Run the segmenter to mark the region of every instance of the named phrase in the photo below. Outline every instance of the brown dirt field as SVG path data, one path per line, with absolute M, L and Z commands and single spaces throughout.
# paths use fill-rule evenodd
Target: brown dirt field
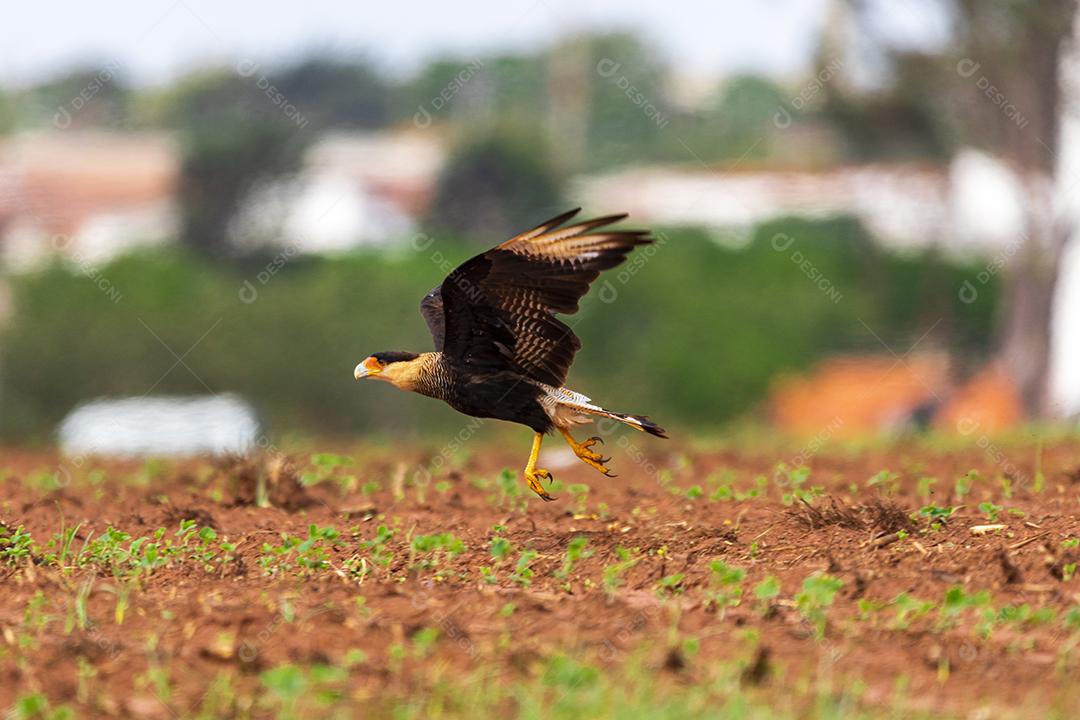
M 618 479 L 605 478 L 561 455 L 548 465 L 565 485 L 548 504 L 497 476 L 524 461 L 523 453 L 502 449 L 450 463 L 419 488 L 412 481 L 414 468 L 431 466 L 433 455 L 414 447 L 403 460 L 374 447 L 352 448 L 355 465 L 321 470 L 329 479 L 308 487 L 294 486 L 293 472 L 320 472 L 304 453 L 283 467 L 275 457 L 233 463 L 66 461 L 47 453 L 4 451 L 0 524 L 10 532 L 23 525 L 38 545 L 27 558 L 0 565 L 0 710 L 35 692 L 86 717 L 272 716 L 261 673 L 284 664 L 346 668 L 344 705 L 380 717 L 401 697 L 415 701 L 450 679 L 464 683 L 482 669 L 495 684 L 527 682 L 555 655 L 567 654 L 617 676 L 634 662 L 676 691 L 709 682 L 721 668 L 738 668 L 740 687 L 789 716 L 818 716 L 792 697 L 818 691 L 839 696 L 856 688 L 859 712 L 893 711 L 964 717 L 1069 717 L 1079 701 L 1078 631 L 1066 618 L 1080 603 L 1080 583 L 1071 573 L 1080 553 L 1068 539 L 1080 537 L 1080 440 L 1057 441 L 1041 450 L 1025 442 L 960 444 L 919 441 L 857 449 L 743 451 L 695 449 L 623 436 L 607 443 Z M 181 520 L 193 520 L 235 545 L 232 561 L 218 567 L 182 558 L 140 573 L 95 560 L 50 560 L 49 538 L 76 525 L 73 551 L 111 526 L 138 538 L 164 527 L 173 542 Z M 269 576 L 260 562 L 285 534 L 306 539 L 310 524 L 338 529 L 341 537 L 326 546 L 325 566 L 305 570 L 288 563 Z M 843 582 L 818 634 L 797 594 L 815 572 Z M 717 586 L 709 564 L 716 559 L 746 571 L 740 603 L 722 610 L 708 600 Z M 783 496 L 794 488 L 778 462 L 800 458 L 812 469 L 803 489 L 818 485 L 825 493 L 806 502 Z M 410 551 L 410 538 L 450 533 L 466 547 L 459 553 Z M 990 599 L 948 618 L 942 600 L 956 586 L 968 597 L 987 590 Z M 383 523 L 395 532 L 382 550 L 394 553 L 386 566 L 378 565 L 379 549 L 364 545 Z M 929 504 L 961 507 L 937 530 L 917 510 Z M 902 621 L 894 600 L 903 593 L 935 605 Z M 564 574 L 566 547 L 577 536 L 588 538 L 585 555 Z M 269 476 L 271 507 L 255 505 L 254 477 Z M 770 575 L 779 579 L 780 594 L 763 601 L 752 590 Z M 493 536 L 505 538 L 514 549 L 500 562 L 491 552 Z M 978 536 L 969 529 L 989 522 L 988 512 L 1007 528 Z M 956 497 L 956 480 L 978 471 L 967 496 Z M 522 550 L 536 552 L 528 571 L 514 574 Z M 222 676 L 232 688 L 223 701 L 209 689 Z M 930 500 L 921 497 L 924 476 L 937 478 Z M 867 485 L 884 468 L 897 476 Z M 998 609 L 990 631 L 978 623 Z M 726 499 L 758 488 L 759 496 Z M 1046 485 L 1035 492 L 1040 468 Z

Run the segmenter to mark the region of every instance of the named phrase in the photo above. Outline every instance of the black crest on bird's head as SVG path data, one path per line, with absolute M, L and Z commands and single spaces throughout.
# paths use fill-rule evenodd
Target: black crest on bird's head
M 397 362 L 410 361 L 417 358 L 419 354 L 405 351 L 387 351 L 375 353 L 371 356 L 375 358 L 382 364 L 385 365 Z

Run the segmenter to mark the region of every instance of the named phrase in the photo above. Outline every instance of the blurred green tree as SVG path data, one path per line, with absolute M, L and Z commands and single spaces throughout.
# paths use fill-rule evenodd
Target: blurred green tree
M 274 84 L 288 101 L 302 110 L 305 118 L 316 128 L 368 129 L 382 127 L 389 123 L 392 104 L 392 92 L 382 75 L 365 60 L 312 56 L 274 74 Z
M 13 95 L 0 89 L 0 134 L 10 133 L 16 127 L 16 104 Z
M 83 67 L 38 85 L 21 94 L 19 111 L 27 125 L 38 126 L 47 124 L 59 130 L 86 128 L 122 128 L 129 125 L 131 94 L 120 76 L 120 67 L 115 62 L 98 67 Z
M 958 139 L 956 123 L 946 103 L 939 102 L 941 95 L 950 91 L 940 72 L 940 58 L 922 53 L 910 53 L 897 60 L 890 81 L 882 87 L 871 90 L 856 90 L 840 82 L 823 82 L 823 116 L 838 132 L 844 143 L 848 157 L 857 161 L 892 159 L 920 159 L 945 160 L 955 151 Z M 823 52 L 819 57 L 819 66 L 830 59 Z
M 428 224 L 437 229 L 448 230 L 465 237 L 474 238 L 479 245 L 490 246 L 520 230 L 524 218 L 533 218 L 539 222 L 565 209 L 560 198 L 560 180 L 548 161 L 542 136 L 523 127 L 509 128 L 504 126 L 465 141 L 455 151 L 438 179 L 435 197 L 428 218 Z
M 729 79 L 722 87 L 714 112 L 723 123 L 718 129 L 719 141 L 731 148 L 728 154 L 735 153 L 739 156 L 766 132 L 771 131 L 774 127 L 772 122 L 778 108 L 786 103 L 785 93 L 773 82 L 763 77 L 752 75 L 742 75 Z
M 256 71 L 247 77 L 230 72 L 216 71 L 188 78 L 164 102 L 168 122 L 178 130 L 181 150 L 181 165 L 178 192 L 181 211 L 181 239 L 184 244 L 204 255 L 223 256 L 230 254 L 229 227 L 243 203 L 257 186 L 298 170 L 304 150 L 313 137 L 307 128 L 308 120 L 286 96 L 264 75 Z
M 551 51 L 554 71 L 563 76 L 570 74 L 570 69 L 559 69 L 560 58 L 582 58 L 575 63 L 585 89 L 585 119 L 583 143 L 576 150 L 585 161 L 585 170 L 637 163 L 656 156 L 657 149 L 664 144 L 664 132 L 671 133 L 670 123 L 674 113 L 663 90 L 666 70 L 653 49 L 637 36 L 628 32 L 573 39 Z M 562 107 L 556 107 L 553 112 L 566 112 Z

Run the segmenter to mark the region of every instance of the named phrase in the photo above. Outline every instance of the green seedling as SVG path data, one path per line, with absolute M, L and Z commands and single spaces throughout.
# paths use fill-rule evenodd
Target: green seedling
M 898 493 L 900 488 L 899 475 L 890 471 L 883 469 L 867 480 L 867 486 L 871 488 L 877 488 L 887 495 L 894 495 Z
M 818 573 L 810 576 L 805 579 L 801 590 L 795 597 L 796 606 L 804 618 L 813 625 L 816 639 L 824 638 L 827 622 L 827 612 L 833 603 L 838 592 L 843 586 L 843 580 L 823 573 Z
M 587 515 L 587 501 L 591 486 L 581 483 L 567 485 L 566 490 L 573 500 L 576 515 Z
M 684 592 L 683 583 L 685 577 L 685 573 L 676 573 L 662 578 L 657 582 L 656 589 L 657 593 L 661 598 L 670 595 L 678 595 Z
M 31 556 L 33 544 L 31 536 L 21 524 L 13 530 L 4 526 L 0 525 L 0 563 L 14 567 L 22 564 Z
M 583 536 L 575 536 L 568 544 L 566 552 L 564 556 L 562 567 L 554 575 L 561 579 L 567 578 L 571 573 L 576 564 L 581 560 L 590 557 L 593 551 L 585 549 L 588 544 L 588 538 Z
M 924 601 L 910 596 L 906 593 L 900 593 L 891 603 L 894 613 L 893 620 L 890 627 L 895 630 L 906 630 L 911 622 L 924 616 L 934 608 L 934 602 Z
M 513 544 L 506 538 L 496 536 L 491 539 L 490 552 L 492 556 L 497 562 L 501 562 L 513 552 Z
M 449 533 L 442 533 L 430 536 L 420 535 L 414 537 L 410 545 L 410 567 L 417 571 L 437 570 L 443 561 L 452 560 L 467 549 L 464 543 L 453 535 Z M 438 574 L 443 574 L 443 570 L 438 570 Z M 416 561 L 417 555 L 421 558 Z
M 919 516 L 928 520 L 930 529 L 935 531 L 941 529 L 953 515 L 958 508 L 956 507 L 942 507 L 934 505 L 926 505 L 917 512 Z
M 632 552 L 626 548 L 618 547 L 615 551 L 619 561 L 611 565 L 607 565 L 603 570 L 602 583 L 603 591 L 609 598 L 613 598 L 623 583 L 622 575 L 640 561 L 641 557 L 634 557 Z
M 512 574 L 510 578 L 523 587 L 529 587 L 532 583 L 532 579 L 534 575 L 531 565 L 539 555 L 535 550 L 528 549 L 521 552 Z
M 393 553 L 388 546 L 395 533 L 384 524 L 380 524 L 377 529 L 375 537 L 370 540 L 361 543 L 361 549 L 368 551 L 372 562 L 376 565 L 386 568 L 388 568 L 393 558 Z
M 919 478 L 916 491 L 918 495 L 924 503 L 929 504 L 930 499 L 933 494 L 933 487 L 938 481 L 935 477 L 924 476 Z
M 774 575 L 770 575 L 755 585 L 753 592 L 758 601 L 758 611 L 764 615 L 771 611 L 773 600 L 778 597 L 781 591 L 781 586 L 779 581 Z
M 978 480 L 980 476 L 977 470 L 973 469 L 955 480 L 954 493 L 957 499 L 961 499 L 969 495 L 973 487 L 974 483 Z
M 706 595 L 705 605 L 716 609 L 722 619 L 725 614 L 727 608 L 737 606 L 741 601 L 743 591 L 742 584 L 747 572 L 743 569 L 730 566 L 720 560 L 715 560 L 710 563 L 710 588 Z
M 340 487 L 342 494 L 355 490 L 358 483 L 356 476 L 341 473 L 342 469 L 355 465 L 352 457 L 326 453 L 319 453 L 311 456 L 310 461 L 314 467 L 313 471 L 309 470 L 300 474 L 300 483 L 307 487 L 313 486 L 329 480 L 335 481 Z
M 990 602 L 990 595 L 988 591 L 982 591 L 972 594 L 966 593 L 962 587 L 957 585 L 950 588 L 946 591 L 943 601 L 939 609 L 938 621 L 935 627 L 938 632 L 953 627 L 959 622 L 960 616 L 970 609 L 976 609 L 986 607 Z

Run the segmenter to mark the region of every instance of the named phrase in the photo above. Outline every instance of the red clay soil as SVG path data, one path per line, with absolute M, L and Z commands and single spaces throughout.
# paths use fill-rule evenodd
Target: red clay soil
M 903 678 L 907 708 L 967 716 L 974 711 L 1032 717 L 1076 703 L 1078 672 L 1064 618 L 1080 601 L 1071 566 L 1080 556 L 1067 540 L 1080 536 L 1080 442 L 1043 447 L 1039 467 L 1035 447 L 980 444 L 948 452 L 913 444 L 850 453 L 693 451 L 627 436 L 608 444 L 618 479 L 602 478 L 583 465 L 550 466 L 563 483 L 588 483 L 590 490 L 564 487 L 552 504 L 528 494 L 504 497 L 497 475 L 523 458 L 500 450 L 433 474 L 423 493 L 410 483 L 414 468 L 431 465 L 431 457 L 416 449 L 403 461 L 369 449 L 355 452 L 356 464 L 327 474 L 356 476 L 356 483 L 330 481 L 299 488 L 291 467 L 271 458 L 215 466 L 205 460 L 161 465 L 85 461 L 76 470 L 51 455 L 4 452 L 0 524 L 9 531 L 24 525 L 40 546 L 28 560 L 0 566 L 0 711 L 35 691 L 85 716 L 186 717 L 200 710 L 212 678 L 225 672 L 239 687 L 258 688 L 260 672 L 283 663 L 345 665 L 350 650 L 362 650 L 366 659 L 349 668 L 350 693 L 360 705 L 394 694 L 421 693 L 423 673 L 394 671 L 394 650 L 428 627 L 440 630 L 429 658 L 406 657 L 405 665 L 443 663 L 461 677 L 482 665 L 503 668 L 509 678 L 527 676 L 537 661 L 559 651 L 577 655 L 612 671 L 638 651 L 657 672 L 689 683 L 746 653 L 746 683 L 783 691 L 800 678 L 841 688 L 857 679 L 866 684 L 861 703 L 887 708 Z M 78 525 L 75 546 L 113 526 L 138 538 L 165 527 L 170 538 L 182 520 L 193 520 L 236 545 L 236 559 L 226 569 L 209 572 L 196 563 L 179 562 L 138 577 L 121 625 L 115 616 L 121 584 L 86 567 L 63 572 L 46 558 L 53 533 Z M 1052 608 L 1053 621 L 1000 624 L 985 638 L 967 617 L 949 628 L 936 608 L 902 629 L 885 606 L 902 593 L 940 605 L 950 587 L 990 592 L 993 606 Z M 339 529 L 342 539 L 329 553 L 330 569 L 267 576 L 260 562 L 264 544 L 280 545 L 283 533 L 306 538 L 310 524 Z M 818 571 L 844 581 L 819 639 L 795 599 L 805 579 Z M 746 570 L 742 603 L 721 613 L 708 601 L 713 560 Z M 450 532 L 468 548 L 433 571 L 410 557 L 409 538 Z M 347 569 L 382 523 L 394 528 L 391 563 L 362 577 Z M 788 497 L 790 479 L 776 464 L 798 458 L 813 469 L 804 487 L 819 486 L 826 492 L 807 503 Z M 634 549 L 637 560 L 606 593 L 604 573 L 622 561 L 616 548 Z M 568 543 L 586 536 L 589 551 L 565 577 L 560 573 Z M 929 505 L 961 507 L 937 530 L 916 511 Z M 521 549 L 536 550 L 530 585 L 511 577 Z M 674 628 L 701 645 L 692 659 L 667 642 Z M 750 590 L 772 574 L 782 590 L 773 600 L 759 601 Z M 254 476 L 267 475 L 272 507 L 255 506 Z M 494 534 L 509 540 L 515 550 L 499 565 L 490 553 Z M 86 593 L 87 628 L 71 627 L 80 588 Z M 955 480 L 977 469 L 969 496 L 955 498 Z M 1007 528 L 978 536 L 970 530 L 993 517 Z M 172 687 L 164 698 L 152 680 L 165 667 Z M 765 485 L 762 497 L 727 498 L 727 482 L 737 494 Z M 920 477 L 936 477 L 931 500 L 920 497 Z M 761 635 L 751 652 L 744 637 L 751 627 Z M 494 583 L 482 582 L 480 567 L 496 568 Z M 317 472 L 304 456 L 297 471 Z M 57 472 L 58 489 L 40 472 Z M 1046 487 L 1035 493 L 1039 468 Z

